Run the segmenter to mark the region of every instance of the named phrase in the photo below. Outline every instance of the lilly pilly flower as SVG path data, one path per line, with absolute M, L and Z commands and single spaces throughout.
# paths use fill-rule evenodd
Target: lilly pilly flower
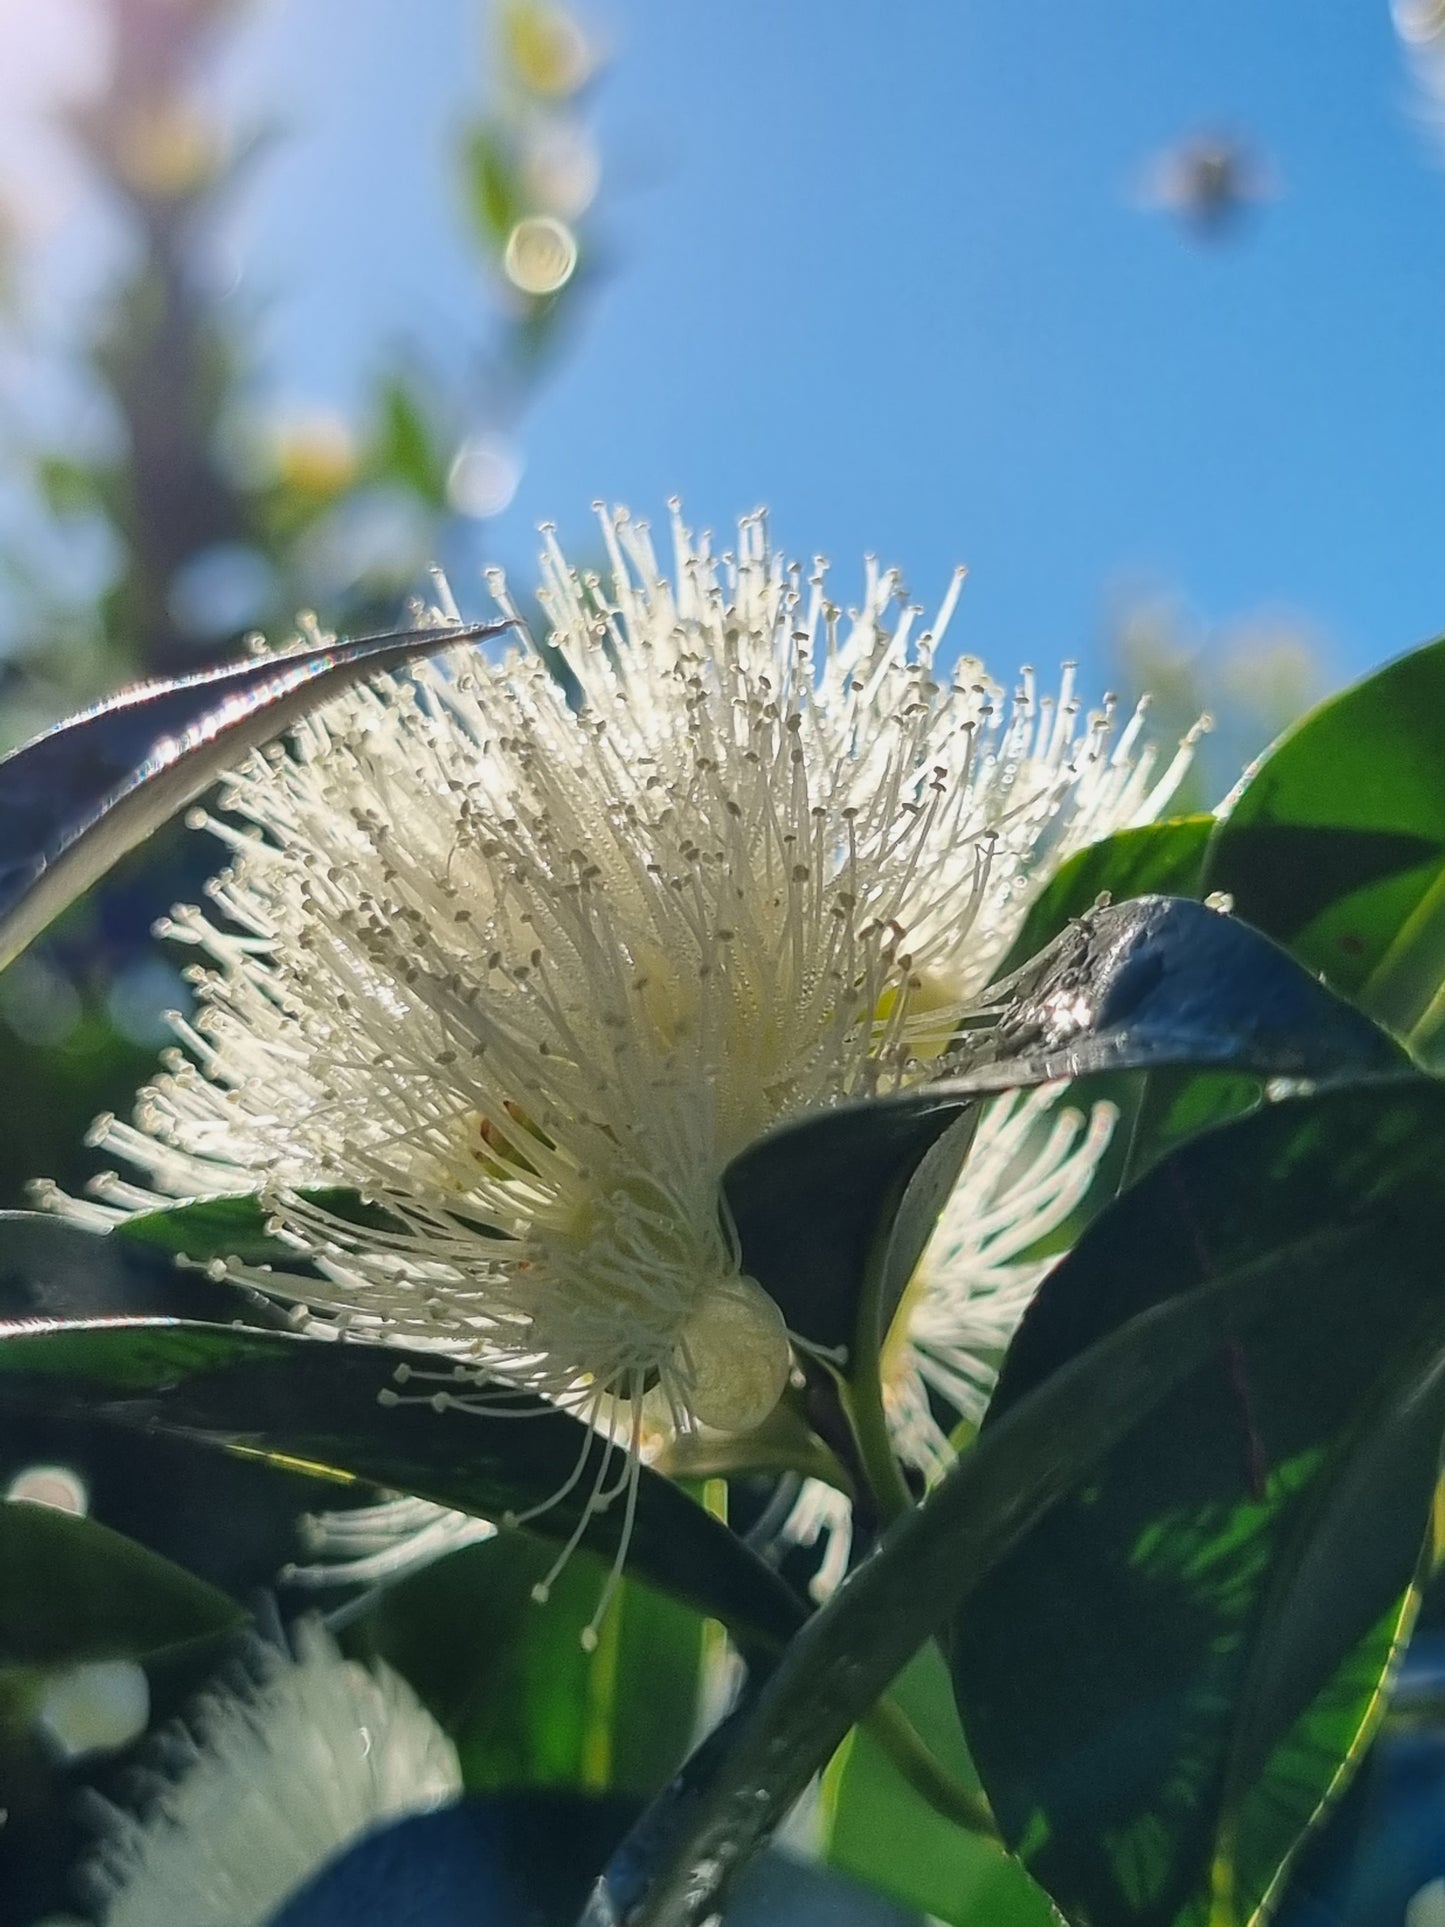
M 958 583 L 928 630 L 893 576 L 870 567 L 861 606 L 845 614 L 829 601 L 821 564 L 809 574 L 771 551 L 761 518 L 742 524 L 735 553 L 718 557 L 674 520 L 671 580 L 641 523 L 604 516 L 608 579 L 572 570 L 549 537 L 540 599 L 572 693 L 527 645 L 494 660 L 474 651 L 349 695 L 232 775 L 216 831 L 233 855 L 212 891 L 223 921 L 179 909 L 168 933 L 204 951 L 199 1015 L 130 1126 L 103 1119 L 96 1137 L 148 1174 L 148 1189 L 108 1180 L 99 1194 L 119 1214 L 179 1196 L 257 1189 L 285 1238 L 325 1279 L 245 1274 L 361 1335 L 441 1349 L 476 1376 L 447 1379 L 449 1402 L 486 1404 L 486 1378 L 531 1388 L 595 1420 L 648 1398 L 668 1426 L 747 1430 L 767 1415 L 787 1380 L 791 1345 L 778 1307 L 748 1274 L 720 1205 L 719 1178 L 731 1158 L 772 1125 L 921 1077 L 1000 962 L 1038 888 L 1075 847 L 1153 815 L 1179 779 L 1187 749 L 1159 775 L 1136 714 L 1116 737 L 1110 712 L 1082 713 L 1068 672 L 1056 699 L 1025 675 L 1009 700 L 969 657 L 945 671 L 937 661 Z M 304 1198 L 306 1188 L 355 1185 L 393 1214 L 394 1233 L 366 1231 Z
M 210 1691 L 159 1747 L 147 1804 L 139 1814 L 104 1803 L 101 1839 L 84 1874 L 108 1927 L 261 1927 L 281 1903 L 337 1853 L 379 1823 L 443 1805 L 462 1790 L 456 1750 L 400 1677 L 380 1663 L 370 1669 L 343 1659 L 317 1622 L 304 1621 L 294 1629 L 295 1658 L 255 1641 L 243 1677 Z
M 1036 1254 L 1066 1223 L 1091 1188 L 1117 1120 L 1114 1105 L 1098 1101 L 1086 1115 L 1059 1103 L 1063 1085 L 995 1098 L 982 1112 L 966 1164 L 896 1313 L 881 1359 L 882 1390 L 888 1431 L 898 1457 L 930 1482 L 945 1471 L 955 1455 L 950 1435 L 959 1422 L 977 1426 L 993 1393 L 1000 1363 L 1024 1313 L 1058 1256 Z M 316 1589 L 389 1580 L 493 1534 L 491 1524 L 408 1497 L 358 1509 L 308 1515 L 301 1524 L 313 1561 L 286 1569 L 286 1580 Z M 811 1588 L 819 1600 L 832 1593 L 848 1568 L 852 1545 L 852 1504 L 844 1492 L 809 1478 L 779 1531 L 783 1540 L 802 1546 L 825 1545 Z

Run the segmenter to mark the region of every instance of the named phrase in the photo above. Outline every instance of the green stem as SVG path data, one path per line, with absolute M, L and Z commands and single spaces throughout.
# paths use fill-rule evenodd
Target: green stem
M 887 1525 L 911 1509 L 914 1502 L 893 1451 L 884 1409 L 881 1372 L 881 1347 L 858 1347 L 852 1374 L 845 1388 L 845 1401 L 862 1466 L 880 1522 Z
M 1375 1018 L 1404 1037 L 1419 1051 L 1430 1046 L 1445 1017 L 1445 994 L 1440 987 L 1445 968 L 1445 870 L 1440 871 L 1398 931 L 1361 990 L 1358 1002 Z
M 860 1724 L 907 1783 L 939 1816 L 977 1836 L 1001 1843 L 994 1817 L 982 1792 L 964 1785 L 933 1753 L 894 1698 L 884 1697 Z
M 876 1237 L 863 1276 L 851 1354 L 843 1389 L 845 1408 L 879 1524 L 884 1527 L 911 1510 L 914 1502 L 895 1455 L 888 1430 L 883 1389 L 883 1355 L 888 1331 L 883 1309 L 894 1223 L 907 1187 L 901 1187 L 892 1200 L 892 1209 L 883 1212 L 881 1221 L 886 1230 Z

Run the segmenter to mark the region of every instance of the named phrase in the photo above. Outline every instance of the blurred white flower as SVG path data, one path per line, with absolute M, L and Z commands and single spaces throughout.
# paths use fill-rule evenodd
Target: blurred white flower
M 143 1732 L 148 1721 L 150 1705 L 149 1684 L 143 1668 L 134 1660 L 119 1658 L 75 1662 L 56 1669 L 46 1677 L 33 1718 L 34 1731 L 60 1760 L 69 1761 L 121 1749 Z
M 560 290 L 572 276 L 577 264 L 579 253 L 576 236 L 566 223 L 551 215 L 529 215 L 517 222 L 508 236 L 503 255 L 503 267 L 508 280 L 524 294 L 535 297 L 550 295 Z
M 21 1468 L 11 1479 L 3 1494 L 4 1500 L 41 1504 L 77 1516 L 86 1516 L 89 1504 L 89 1491 L 84 1479 L 69 1466 L 38 1462 Z
M 100 1909 L 101 1927 L 263 1927 L 280 1904 L 336 1854 L 379 1823 L 444 1805 L 462 1790 L 456 1750 L 400 1677 L 380 1663 L 370 1669 L 343 1659 L 317 1621 L 294 1628 L 295 1658 L 256 1643 L 244 1678 L 214 1687 L 191 1711 L 183 1728 L 165 1736 L 165 1767 L 152 1772 L 147 1807 L 137 1814 L 100 1802 L 104 1830 L 84 1875 Z
M 397 1497 L 364 1507 L 303 1515 L 299 1531 L 311 1560 L 286 1567 L 280 1576 L 284 1582 L 313 1590 L 363 1583 L 369 1584 L 421 1568 L 447 1553 L 494 1538 L 497 1529 L 492 1523 L 412 1497 Z
M 1392 16 L 1413 81 L 1412 111 L 1439 149 L 1445 148 L 1445 4 L 1440 0 L 1392 0 Z
M 959 582 L 928 631 L 894 575 L 870 566 L 862 605 L 845 614 L 828 599 L 822 565 L 807 573 L 771 551 L 761 518 L 741 525 L 736 553 L 719 557 L 675 521 L 673 580 L 662 572 L 645 526 L 620 513 L 602 519 L 611 581 L 573 571 L 549 537 L 541 600 L 574 695 L 522 646 L 495 660 L 474 651 L 347 696 L 230 778 L 224 821 L 206 819 L 234 856 L 212 890 L 225 922 L 180 908 L 167 931 L 205 952 L 200 1015 L 128 1126 L 103 1118 L 95 1137 L 147 1173 L 150 1188 L 102 1181 L 110 1218 L 174 1197 L 254 1189 L 320 1281 L 237 1267 L 242 1276 L 366 1336 L 443 1350 L 457 1368 L 391 1396 L 488 1409 L 488 1379 L 533 1390 L 615 1430 L 636 1446 L 644 1397 L 662 1428 L 746 1431 L 766 1417 L 788 1380 L 790 1339 L 776 1303 L 744 1272 L 718 1189 L 727 1162 L 774 1124 L 925 1077 L 1006 953 L 1036 892 L 1073 849 L 1155 813 L 1183 773 L 1187 744 L 1160 775 L 1134 716 L 1116 740 L 1110 710 L 1082 715 L 1069 671 L 1055 699 L 1026 672 L 1010 701 L 969 657 L 945 673 L 936 662 Z M 365 1231 L 302 1195 L 329 1185 L 359 1187 L 395 1217 L 394 1232 Z M 956 1370 L 943 1316 L 934 1314 L 917 1370 L 936 1379 Z M 588 1501 L 595 1510 L 624 1488 L 604 1454 Z
M 1445 4 L 1440 0 L 1392 0 L 1391 10 L 1398 35 L 1410 46 L 1437 46 L 1445 42 Z
M 1445 1927 L 1445 1879 L 1435 1879 L 1418 1890 L 1407 1904 L 1404 1917 L 1404 1927 Z

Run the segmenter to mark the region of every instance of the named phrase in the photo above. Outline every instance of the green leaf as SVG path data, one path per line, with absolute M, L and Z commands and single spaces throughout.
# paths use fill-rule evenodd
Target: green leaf
M 909 1789 L 866 1728 L 857 1728 L 833 1762 L 824 1780 L 825 1857 L 831 1866 L 952 1927 L 1054 1927 L 1057 1918 L 1048 1900 L 1015 1860 L 991 1843 L 944 1820 Z M 895 1682 L 891 1693 L 931 1749 L 964 1785 L 978 1784 L 960 1734 L 947 1669 L 935 1645 L 922 1650 Z
M 745 1269 L 776 1298 L 792 1330 L 819 1346 L 851 1348 L 857 1335 L 861 1293 L 881 1226 L 891 1224 L 924 1160 L 975 1106 L 921 1091 L 888 1102 L 852 1106 L 824 1113 L 759 1139 L 727 1167 L 722 1186 L 727 1208 L 738 1235 Z M 914 1263 L 930 1230 L 925 1212 L 911 1221 Z M 935 1220 L 947 1193 L 934 1185 L 928 1203 Z M 894 1283 L 901 1292 L 908 1273 Z
M 1198 897 L 1206 847 L 1216 822 L 1211 814 L 1198 814 L 1116 832 L 1079 851 L 1061 866 L 1030 908 L 1027 918 L 998 975 L 1005 976 L 1025 964 L 1063 931 L 1071 919 L 1087 914 L 1104 895 L 1116 903 L 1147 895 Z
M 433 630 L 339 642 L 323 650 L 302 648 L 124 692 L 105 704 L 69 719 L 0 760 L 0 968 L 13 960 L 54 917 L 133 848 L 213 784 L 224 770 L 363 676 L 397 670 L 408 662 L 499 631 L 491 626 Z
M 1111 1070 L 1183 1065 L 1328 1079 L 1375 1075 L 1405 1068 L 1408 1060 L 1385 1033 L 1302 969 L 1285 951 L 1234 917 L 1183 898 L 1146 897 L 1079 916 L 1040 956 L 992 988 L 994 1026 L 960 1042 L 961 1072 L 934 1090 L 957 1096 Z
M 924 1641 L 966 1600 L 989 1571 L 1048 1509 L 1087 1478 L 1095 1464 L 1205 1358 L 1285 1297 L 1305 1306 L 1315 1274 L 1277 1269 L 1262 1278 L 1248 1268 L 1142 1314 L 1054 1374 L 957 1461 L 919 1506 L 893 1524 L 876 1551 L 795 1638 L 753 1704 L 735 1717 L 724 1746 L 700 1751 L 683 1775 L 679 1794 L 654 1807 L 616 1858 L 606 1877 L 611 1904 L 635 1913 L 632 1927 L 691 1927 L 712 1915 L 733 1876 Z
M 955 1634 L 955 1677 L 970 1744 L 1003 1833 L 1069 1918 L 1143 1927 L 1228 1927 L 1251 1920 L 1295 1846 L 1359 1753 L 1377 1711 L 1381 1676 L 1409 1614 L 1445 1428 L 1445 1299 L 1439 1291 L 1438 1243 L 1445 1199 L 1445 1091 L 1417 1079 L 1407 1086 L 1344 1090 L 1278 1105 L 1186 1144 L 1103 1213 L 1043 1286 L 1010 1351 L 980 1444 L 1069 1369 L 1164 1307 L 1249 1275 L 1266 1303 L 1113 1447 L 1092 1476 L 1030 1531 L 979 1588 Z
M 1150 897 L 1081 914 L 1041 955 L 996 987 L 992 1026 L 960 1041 L 957 1072 L 929 1087 L 810 1117 L 766 1135 L 735 1159 L 723 1176 L 723 1191 L 748 1270 L 778 1299 L 793 1330 L 820 1346 L 853 1345 L 881 1227 L 890 1224 L 933 1148 L 982 1098 L 999 1091 L 1097 1072 L 1173 1066 L 1326 1078 L 1404 1071 L 1407 1061 L 1386 1034 L 1314 980 L 1282 950 L 1237 920 L 1185 899 Z M 915 1262 L 947 1190 L 948 1169 L 940 1161 L 928 1200 L 917 1191 L 901 1230 Z M 887 1262 L 888 1283 L 880 1290 L 884 1321 L 907 1277 L 902 1246 Z M 968 1142 L 960 1131 L 938 1155 L 962 1161 Z
M 541 1786 L 654 1795 L 676 1772 L 694 1727 L 704 1649 L 705 1623 L 697 1614 L 633 1579 L 624 1579 L 612 1598 L 594 1652 L 585 1652 L 577 1633 L 592 1620 L 609 1573 L 605 1564 L 583 1551 L 574 1557 L 553 1585 L 545 1612 L 531 1596 L 552 1563 L 552 1550 L 517 1533 L 503 1533 L 485 1544 L 464 1549 L 386 1590 L 352 1635 L 364 1649 L 386 1658 L 412 1684 L 457 1744 L 467 1788 L 475 1792 Z
M 1445 978 L 1445 760 L 1440 753 L 1438 722 L 1445 700 L 1444 639 L 1404 657 L 1320 706 L 1287 733 L 1251 772 L 1225 812 L 1206 858 L 1204 888 L 1231 892 L 1238 914 L 1286 944 L 1301 960 L 1384 1022 L 1407 1034 L 1421 1021 Z M 1429 1035 L 1439 1030 L 1439 1014 L 1430 1020 Z
M 224 1593 L 94 1521 L 35 1503 L 0 1502 L 0 1668 L 37 1667 L 94 1659 L 126 1657 L 140 1659 L 197 1638 L 224 1634 L 240 1627 L 248 1615 Z
M 93 514 L 106 508 L 107 472 L 101 465 L 82 461 L 67 454 L 48 452 L 36 459 L 32 472 L 38 492 L 52 514 L 65 518 Z
M 0 1327 L 24 1319 L 91 1319 L 109 1316 L 162 1316 L 206 1321 L 285 1325 L 285 1315 L 259 1293 L 194 1271 L 182 1273 L 170 1261 L 175 1249 L 160 1236 L 128 1236 L 129 1224 L 116 1234 L 103 1234 L 44 1212 L 0 1211 Z M 169 1230 L 171 1219 L 162 1212 L 162 1226 Z
M 566 1540 L 582 1522 L 593 1480 L 587 1475 L 565 1490 L 584 1449 L 598 1466 L 601 1443 L 581 1422 L 539 1400 L 494 1388 L 487 1413 L 434 1408 L 426 1393 L 446 1396 L 445 1364 L 432 1355 L 282 1333 L 157 1321 L 120 1321 L 12 1329 L 0 1337 L 0 1399 L 8 1405 L 71 1412 L 190 1439 L 315 1476 L 394 1489 L 496 1521 L 555 1499 L 527 1525 L 539 1537 Z M 640 1467 L 629 1562 L 638 1574 L 722 1621 L 744 1639 L 780 1642 L 796 1630 L 804 1611 L 786 1586 L 732 1535 L 673 1484 Z M 625 1509 L 620 1503 L 588 1519 L 587 1545 L 610 1555 L 620 1543 Z M 405 1403 L 387 1408 L 378 1395 L 396 1391 L 398 1366 L 412 1371 Z
M 403 485 L 434 510 L 446 508 L 449 455 L 439 442 L 420 400 L 399 376 L 384 381 L 379 394 L 380 417 L 371 465 L 382 478 Z
M 495 129 L 483 123 L 470 130 L 462 156 L 469 209 L 481 235 L 499 251 L 523 212 L 524 198 L 506 144 Z
M 1017 971 L 1076 919 L 1087 916 L 1102 896 L 1116 903 L 1157 892 L 1175 896 L 1200 897 L 1205 851 L 1217 820 L 1206 813 L 1120 831 L 1075 854 L 1056 874 L 1034 905 L 999 975 Z M 1174 1068 L 1133 1074 L 1098 1092 L 1119 1105 L 1121 1121 L 1100 1173 L 1102 1195 L 1121 1188 L 1172 1146 L 1199 1129 L 1250 1109 L 1262 1097 L 1262 1078 Z
M 304 1267 L 304 1255 L 271 1228 L 271 1214 L 255 1195 L 226 1195 L 192 1200 L 142 1213 L 121 1222 L 108 1236 L 128 1247 L 139 1247 L 173 1256 L 184 1256 L 198 1264 L 233 1258 L 247 1265 L 279 1264 L 293 1272 Z M 336 1187 L 306 1187 L 296 1193 L 304 1201 L 358 1227 L 393 1234 L 406 1229 L 400 1220 L 380 1206 L 365 1202 L 355 1190 Z

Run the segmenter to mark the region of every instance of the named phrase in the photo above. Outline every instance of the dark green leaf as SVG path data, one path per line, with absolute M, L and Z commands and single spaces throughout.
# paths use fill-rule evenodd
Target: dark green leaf
M 961 1043 L 959 1072 L 930 1087 L 805 1119 L 763 1137 L 732 1162 L 722 1185 L 748 1270 L 777 1298 L 795 1332 L 822 1346 L 850 1346 L 858 1332 L 861 1300 L 881 1225 L 889 1224 L 932 1149 L 982 1095 L 1101 1071 L 1180 1066 L 1311 1077 L 1369 1076 L 1405 1068 L 1405 1058 L 1385 1034 L 1314 980 L 1282 950 L 1235 919 L 1185 899 L 1151 897 L 1088 912 L 1073 922 L 1043 954 L 996 988 L 995 1024 Z M 903 1226 L 915 1261 L 927 1236 L 928 1208 L 920 1190 Z M 938 1154 L 962 1161 L 968 1138 L 959 1131 Z M 939 1163 L 931 1204 L 935 1214 L 947 1192 L 947 1170 Z M 905 1255 L 901 1248 L 888 1267 L 895 1300 Z
M 990 992 L 997 1014 L 994 1027 L 962 1050 L 963 1072 L 937 1089 L 954 1096 L 1103 1071 L 1187 1064 L 1326 1079 L 1374 1075 L 1404 1068 L 1407 1060 L 1386 1034 L 1309 975 L 1286 952 L 1235 918 L 1189 899 L 1149 897 L 1092 911 L 1074 921 L 1042 954 Z
M 31 1319 L 91 1319 L 109 1316 L 148 1316 L 282 1326 L 286 1316 L 261 1294 L 195 1271 L 180 1272 L 167 1255 L 182 1247 L 154 1234 L 130 1235 L 130 1224 L 115 1234 L 99 1233 L 43 1212 L 0 1212 L 0 1325 Z M 162 1229 L 170 1229 L 171 1214 L 159 1213 Z M 150 1216 L 132 1222 L 142 1228 L 150 1223 Z M 250 1199 L 239 1201 L 254 1210 Z
M 740 1240 L 744 1266 L 777 1299 L 793 1331 L 823 1347 L 851 1347 L 856 1337 L 861 1286 L 875 1251 L 880 1225 L 889 1224 L 928 1154 L 972 1107 L 924 1091 L 876 1105 L 854 1106 L 820 1115 L 760 1139 L 731 1163 L 723 1177 L 723 1195 Z M 944 1200 L 941 1194 L 932 1199 L 935 1217 Z M 920 1223 L 913 1228 L 926 1243 L 927 1231 Z
M 247 1618 L 241 1607 L 224 1593 L 94 1521 L 35 1503 L 0 1502 L 0 1667 L 8 1669 L 114 1657 L 142 1658 L 193 1639 L 235 1631 Z
M 1412 1030 L 1445 978 L 1445 760 L 1440 754 L 1438 719 L 1445 704 L 1445 641 L 1437 641 L 1382 669 L 1304 717 L 1251 772 L 1224 815 L 1206 858 L 1205 888 L 1231 892 L 1238 914 L 1285 943 L 1311 968 L 1394 1028 Z
M 1314 1274 L 1276 1270 L 1265 1278 L 1245 1270 L 1143 1314 L 1046 1381 L 956 1462 L 923 1503 L 892 1526 L 880 1546 L 794 1640 L 754 1703 L 736 1714 L 723 1746 L 694 1755 L 676 1798 L 664 1795 L 608 1870 L 609 1902 L 638 1911 L 632 1927 L 692 1927 L 712 1915 L 733 1876 L 923 1642 L 967 1599 L 985 1575 L 1052 1505 L 1087 1479 L 1094 1465 L 1206 1357 L 1286 1296 L 1304 1305 Z
M 270 1264 L 296 1271 L 304 1263 L 296 1248 L 270 1230 L 270 1215 L 255 1195 L 230 1195 L 191 1200 L 137 1215 L 120 1223 L 110 1235 L 123 1245 L 174 1256 L 183 1255 L 197 1264 L 235 1258 L 248 1265 Z M 359 1228 L 394 1233 L 405 1228 L 398 1219 L 381 1207 L 364 1201 L 354 1190 L 326 1187 L 302 1189 L 298 1194 L 303 1200 Z
M 1033 904 L 999 975 L 1004 976 L 1023 966 L 1064 930 L 1069 921 L 1092 910 L 1102 895 L 1117 903 L 1143 895 L 1198 896 L 1206 845 L 1215 826 L 1214 816 L 1201 814 L 1119 831 L 1080 851 L 1063 864 Z
M 70 1475 L 86 1493 L 86 1515 L 239 1599 L 250 1599 L 258 1588 L 274 1587 L 283 1568 L 308 1557 L 308 1545 L 298 1529 L 299 1517 L 347 1503 L 332 1480 L 308 1479 L 260 1460 L 197 1450 L 186 1438 L 116 1426 L 79 1412 L 53 1413 L 0 1398 L 0 1490 L 21 1476 L 28 1485 L 38 1468 L 52 1467 Z
M 496 1520 L 555 1499 L 527 1528 L 545 1539 L 566 1539 L 581 1522 L 593 1481 L 589 1475 L 563 1491 L 585 1447 L 599 1466 L 601 1443 L 579 1421 L 530 1397 L 492 1390 L 490 1412 L 435 1409 L 424 1394 L 456 1388 L 435 1356 L 273 1332 L 147 1321 L 13 1329 L 0 1340 L 0 1401 L 52 1412 L 79 1411 L 114 1422 L 187 1438 L 347 1484 L 362 1481 Z M 677 1487 L 642 1468 L 629 1562 L 638 1573 L 751 1639 L 786 1640 L 802 1618 L 802 1608 L 772 1572 Z M 625 1510 L 620 1503 L 590 1517 L 586 1544 L 609 1555 L 619 1544 Z M 398 1365 L 412 1369 L 404 1404 L 387 1408 L 378 1397 L 396 1390 Z
M 1163 1307 L 1250 1275 L 1264 1305 L 1120 1440 L 1087 1481 L 1038 1523 L 981 1585 L 956 1633 L 956 1678 L 970 1743 L 1002 1830 L 1070 1919 L 1156 1927 L 1246 1922 L 1363 1741 L 1395 1630 L 1407 1614 L 1445 1429 L 1445 1300 L 1439 1292 L 1438 1241 L 1445 1201 L 1445 1091 L 1417 1079 L 1408 1086 L 1342 1090 L 1272 1107 L 1184 1146 L 1108 1209 L 1046 1281 L 1010 1351 L 980 1444 L 1068 1369 Z
M 338 643 L 322 650 L 307 647 L 246 661 L 179 680 L 141 686 L 61 724 L 0 761 L 0 968 L 12 960 L 56 915 L 141 841 L 211 785 L 223 770 L 364 675 L 387 672 L 461 642 L 499 633 L 493 626 L 428 630 Z

